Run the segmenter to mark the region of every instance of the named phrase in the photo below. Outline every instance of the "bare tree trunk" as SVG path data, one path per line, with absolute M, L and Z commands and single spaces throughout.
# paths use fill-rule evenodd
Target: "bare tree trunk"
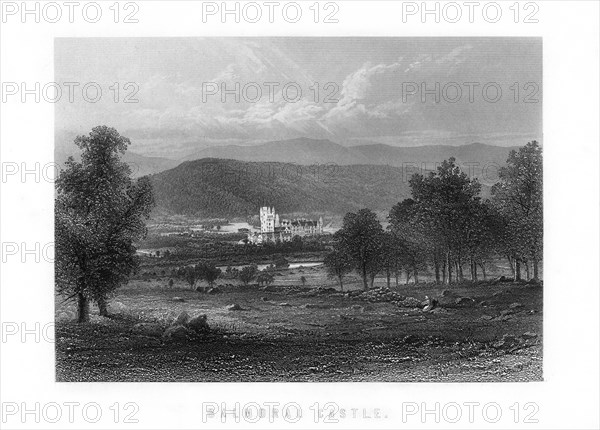
M 399 271 L 397 268 L 395 271 L 395 282 L 397 288 L 399 285 Z
M 526 279 L 528 282 L 530 279 L 529 261 L 527 260 L 525 260 L 524 263 L 525 267 Z
M 107 302 L 105 298 L 102 298 L 98 300 L 98 307 L 100 316 L 107 317 L 108 317 L 108 315 Z
M 516 258 L 515 261 L 515 281 L 521 281 L 521 272 L 520 259 Z
M 343 282 L 342 280 L 343 276 L 341 275 L 338 276 L 341 292 L 342 290 L 343 292 Z
M 446 284 L 447 280 L 446 267 L 446 263 L 445 258 L 442 263 L 442 284 Z
M 471 260 L 472 268 L 472 280 L 477 283 L 478 279 L 477 264 L 474 258 Z
M 509 264 L 509 265 L 511 269 L 513 279 L 517 278 L 516 277 L 515 268 L 513 259 L 509 254 L 507 257 Z
M 434 252 L 434 261 L 435 279 L 435 283 L 438 284 L 440 283 L 440 266 L 438 258 L 438 253 L 436 252 Z
M 536 255 L 534 255 L 533 260 L 533 276 L 534 280 L 538 281 L 539 279 L 539 263 Z
M 410 277 L 410 273 L 409 269 L 405 269 L 406 275 L 406 280 L 405 284 L 408 285 L 409 283 Z
M 486 268 L 485 267 L 485 262 L 482 261 L 479 263 L 482 270 L 482 275 L 483 273 L 484 280 L 487 280 Z
M 89 322 L 89 302 L 86 296 L 82 293 L 78 293 L 77 298 L 78 305 L 77 318 L 77 322 L 80 323 Z
M 391 273 L 390 269 L 386 269 L 386 274 L 387 288 L 389 289 L 391 285 Z
M 446 255 L 446 260 L 445 264 L 447 271 L 447 284 L 450 285 L 452 281 L 452 265 L 451 265 L 449 252 L 447 252 Z
M 415 284 L 418 284 L 419 280 L 418 279 L 418 272 L 416 268 L 414 270 L 414 280 Z
M 368 290 L 368 283 L 366 267 L 364 265 L 362 271 L 363 284 L 364 290 Z
M 457 283 L 460 282 L 462 282 L 462 273 L 458 259 L 454 262 L 455 266 L 455 278 Z

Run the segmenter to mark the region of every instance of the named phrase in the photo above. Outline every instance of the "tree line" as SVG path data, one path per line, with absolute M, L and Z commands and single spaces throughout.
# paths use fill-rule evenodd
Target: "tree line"
M 543 240 L 543 183 L 542 149 L 535 140 L 516 151 L 510 151 L 506 166 L 499 169 L 499 180 L 491 189 L 491 199 L 481 198 L 481 183 L 460 170 L 454 158 L 444 161 L 436 170 L 427 175 L 415 174 L 410 180 L 411 197 L 394 205 L 387 216 L 388 225 L 385 230 L 374 212 L 368 209 L 347 213 L 341 229 L 335 233 L 333 250 L 325 257 L 325 264 L 330 275 L 336 278 L 343 289 L 343 277 L 353 271 L 360 275 L 365 289 L 372 286 L 377 275 L 384 274 L 389 287 L 393 276 L 397 285 L 402 274 L 406 275 L 406 284 L 411 279 L 418 284 L 420 273 L 433 272 L 436 283 L 448 284 L 487 278 L 486 268 L 493 259 L 505 258 L 516 281 L 522 280 L 524 274 L 527 279 L 539 280 Z

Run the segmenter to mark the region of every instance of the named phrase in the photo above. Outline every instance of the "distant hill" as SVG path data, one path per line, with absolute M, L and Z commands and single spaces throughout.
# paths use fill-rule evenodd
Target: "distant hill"
M 274 206 L 281 213 L 318 213 L 341 214 L 363 208 L 387 211 L 397 202 L 408 197 L 410 193 L 408 183 L 401 169 L 388 166 L 350 165 L 319 169 L 311 169 L 287 163 L 258 163 L 210 158 L 185 162 L 174 168 L 151 176 L 158 210 L 163 212 L 208 217 L 228 217 L 254 215 L 262 205 Z
M 181 162 L 160 157 L 149 157 L 127 150 L 121 159 L 129 164 L 134 177 L 139 177 L 163 171 L 174 167 Z M 77 134 L 64 132 L 55 134 L 55 144 L 54 159 L 56 163 L 62 166 L 65 161 L 72 155 L 78 161 L 80 156 L 80 151 L 73 142 Z
M 363 145 L 351 147 L 353 151 L 357 152 L 369 159 L 369 164 L 385 164 L 399 167 L 414 164 L 429 169 L 435 168 L 435 164 L 452 157 L 456 158 L 458 165 L 474 165 L 484 166 L 492 164 L 501 166 L 505 164 L 509 154 L 516 147 L 501 147 L 476 143 L 458 146 L 446 146 L 440 145 L 408 147 L 396 147 L 383 144 Z
M 408 147 L 398 147 L 382 144 L 361 145 L 348 147 L 326 140 L 317 140 L 305 138 L 297 139 L 271 142 L 253 146 L 244 146 L 232 145 L 208 148 L 190 155 L 184 159 L 191 160 L 206 158 L 216 158 L 249 161 L 295 163 L 304 165 L 334 163 L 341 165 L 372 164 L 400 167 L 411 165 L 423 166 L 427 169 L 435 169 L 435 164 L 454 156 L 460 165 L 486 166 L 491 164 L 504 165 L 510 151 L 515 148 L 493 146 L 477 143 L 461 146 L 446 146 L 440 145 Z
M 207 148 L 184 158 L 189 161 L 203 158 L 215 158 L 245 161 L 275 162 L 292 163 L 305 165 L 329 163 L 336 163 L 341 165 L 360 164 L 369 164 L 369 158 L 351 149 L 327 140 L 320 140 L 305 138 L 299 138 L 290 140 L 276 141 L 250 146 L 231 145 Z

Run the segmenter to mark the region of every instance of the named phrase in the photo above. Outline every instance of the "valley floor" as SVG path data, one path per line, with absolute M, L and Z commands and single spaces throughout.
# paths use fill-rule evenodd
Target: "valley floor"
M 432 382 L 542 381 L 542 287 L 537 284 L 495 282 L 456 286 L 414 285 L 394 287 L 389 291 L 382 287 L 368 294 L 349 293 L 320 288 L 281 286 L 260 287 L 221 286 L 219 294 L 208 294 L 183 289 L 143 288 L 135 284 L 121 291 L 111 300 L 110 319 L 94 315 L 90 324 L 71 323 L 74 305 L 57 305 L 56 381 L 177 381 L 181 382 L 220 381 L 234 382 L 255 381 L 380 381 Z M 191 316 L 206 314 L 211 330 L 177 340 L 135 330 L 136 323 L 151 322 L 166 328 L 183 310 Z M 426 295 L 439 298 L 440 306 L 432 312 L 426 312 L 409 298 L 423 300 Z M 230 304 L 239 304 L 240 310 L 230 310 Z M 398 301 L 400 295 L 409 299 Z

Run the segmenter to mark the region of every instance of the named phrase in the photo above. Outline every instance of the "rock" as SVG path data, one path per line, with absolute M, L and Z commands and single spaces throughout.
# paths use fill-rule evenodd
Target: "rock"
M 288 303 L 286 302 L 282 302 L 284 303 L 280 303 L 279 306 L 286 307 L 290 307 L 292 306 Z
M 154 336 L 159 337 L 163 334 L 163 329 L 160 324 L 152 323 L 138 323 L 132 327 L 132 331 L 135 333 L 144 335 L 149 336 Z
M 223 291 L 217 287 L 212 287 L 206 292 L 209 294 L 219 294 Z
M 416 307 L 420 307 L 421 305 L 421 301 L 413 297 L 406 297 L 401 302 L 403 307 L 412 307 L 410 308 Z
M 522 335 L 523 338 L 530 339 L 537 338 L 538 335 L 536 333 L 530 332 L 528 331 Z
M 232 304 L 226 307 L 230 311 L 238 311 L 243 310 L 241 306 L 238 304 Z
M 473 299 L 469 297 L 460 297 L 455 300 L 455 304 L 460 305 L 470 305 L 474 303 L 474 299 Z
M 186 325 L 188 322 L 190 318 L 189 314 L 185 311 L 182 311 L 175 320 L 173 324 L 174 325 Z
M 177 302 L 184 302 L 185 300 L 181 297 L 174 297 L 173 296 L 172 301 Z
M 408 335 L 403 338 L 403 343 L 408 344 L 414 344 L 418 342 L 419 340 L 418 336 L 411 334 L 412 335 Z
M 70 321 L 74 319 L 75 317 L 76 316 L 72 313 L 63 311 L 62 313 L 61 311 L 57 317 L 57 320 L 62 321 Z
M 515 336 L 507 334 L 505 334 L 502 338 L 502 339 L 492 344 L 493 347 L 497 349 L 501 349 L 505 350 L 513 348 L 519 345 L 519 340 Z
M 188 329 L 186 329 L 186 327 L 179 325 L 175 325 L 177 326 L 172 326 L 166 329 L 162 336 L 164 339 L 183 340 L 187 339 L 188 333 Z
M 519 308 L 523 306 L 521 303 L 515 302 L 516 303 L 512 303 L 509 307 L 510 309 L 514 309 Z
M 489 315 L 482 315 L 480 319 L 484 320 L 488 320 L 488 321 L 493 319 L 493 317 Z
M 93 314 L 89 316 L 89 322 L 97 324 L 106 325 L 110 325 L 114 322 L 111 318 Z
M 441 297 L 447 297 L 455 295 L 451 290 L 445 289 L 447 290 L 443 290 L 441 295 L 443 296 Z
M 122 312 L 126 310 L 127 308 L 127 306 L 120 302 L 116 301 L 109 304 L 110 313 L 111 312 Z
M 425 305 L 422 311 L 429 312 L 436 308 L 438 304 L 438 301 L 435 299 L 431 298 L 428 296 L 426 296 Z
M 196 332 L 199 332 L 209 330 L 209 326 L 207 322 L 207 315 L 203 314 L 190 319 L 187 325 L 188 328 Z

